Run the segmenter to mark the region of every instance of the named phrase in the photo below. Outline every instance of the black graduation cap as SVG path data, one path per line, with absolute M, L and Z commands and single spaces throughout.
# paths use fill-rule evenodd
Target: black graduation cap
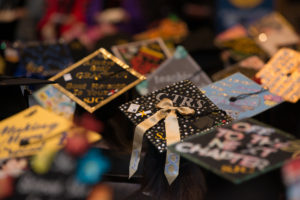
M 69 48 L 66 43 L 57 42 L 53 43 L 29 42 L 19 47 L 18 50 L 20 57 L 19 64 L 14 74 L 17 76 L 24 76 L 32 78 L 39 78 L 46 79 L 56 74 L 74 62 Z
M 86 49 L 86 47 L 77 39 L 75 39 L 73 40 L 66 45 L 68 46 L 72 57 L 74 61 L 75 62 L 76 62 L 87 56 L 89 53 L 88 49 Z
M 0 91 L 1 95 L 0 102 L 0 120 L 4 119 L 28 107 L 28 94 L 30 94 L 29 89 L 27 89 L 21 90 L 23 89 L 19 86 L 24 86 L 42 84 L 49 84 L 54 83 L 56 82 L 45 80 L 36 79 L 21 77 L 14 77 L 10 76 L 0 75 Z
M 135 100 L 128 102 L 120 106 L 120 109 L 133 123 L 136 126 L 160 110 L 157 106 L 158 103 L 165 98 L 172 100 L 175 107 L 189 106 L 195 110 L 195 114 L 185 115 L 177 115 L 180 129 L 180 139 L 183 139 L 189 136 L 199 133 L 203 131 L 207 131 L 221 125 L 231 122 L 232 118 L 219 108 L 211 101 L 189 80 L 184 80 L 167 86 L 158 90 L 152 92 L 144 96 L 136 98 Z M 160 122 L 146 131 L 145 135 L 161 153 L 167 150 L 165 125 L 164 124 L 164 120 L 160 120 Z
M 273 127 L 250 118 L 246 118 L 217 128 L 210 131 L 205 134 L 198 135 L 187 138 L 182 141 L 170 146 L 169 149 L 178 153 L 184 157 L 228 180 L 236 184 L 238 184 L 280 167 L 287 160 L 296 155 L 296 150 L 293 146 L 297 143 L 294 136 Z
M 136 127 L 134 133 L 132 152 L 129 169 L 129 178 L 137 171 L 141 154 L 143 139 L 144 135 L 156 148 L 160 152 L 166 152 L 166 161 L 164 173 L 170 185 L 174 181 L 179 173 L 179 161 L 180 159 L 178 155 L 170 152 L 167 147 L 169 145 L 180 141 L 189 136 L 206 132 L 218 126 L 226 124 L 232 121 L 232 118 L 226 114 L 223 110 L 221 110 L 212 102 L 189 80 L 184 80 L 167 86 L 161 89 L 152 92 L 147 95 L 137 98 L 120 106 L 120 110 L 125 114 Z

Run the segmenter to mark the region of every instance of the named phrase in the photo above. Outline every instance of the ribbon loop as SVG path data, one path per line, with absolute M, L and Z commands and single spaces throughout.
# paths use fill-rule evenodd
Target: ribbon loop
M 180 114 L 185 115 L 190 115 L 195 113 L 195 110 L 188 107 L 180 107 L 178 108 L 177 109 L 177 110 Z
M 180 141 L 180 132 L 179 125 L 176 113 L 177 110 L 181 115 L 191 115 L 195 113 L 194 109 L 187 107 L 174 107 L 172 100 L 167 98 L 163 98 L 155 107 L 160 108 L 157 112 L 136 126 L 134 134 L 133 147 L 130 163 L 129 170 L 129 179 L 137 170 L 140 159 L 141 151 L 142 147 L 143 137 L 146 131 L 157 124 L 160 120 L 165 119 L 166 140 L 167 146 Z M 170 185 L 175 179 L 178 175 L 179 170 L 179 163 L 179 155 L 172 153 L 167 150 L 167 154 L 165 168 L 165 174 L 167 179 Z M 171 162 L 176 164 L 171 167 L 172 169 L 178 169 L 176 170 L 171 170 L 170 167 L 166 167 L 170 162 L 170 156 L 177 156 L 178 158 Z
M 194 114 L 195 112 L 195 110 L 191 108 L 187 107 L 174 107 L 173 104 L 172 100 L 168 99 L 169 98 L 165 98 L 161 100 L 156 106 L 158 108 L 164 109 L 169 111 L 174 110 L 178 111 L 179 113 L 183 115 L 187 115 Z
M 172 100 L 168 99 L 169 98 L 165 98 L 161 100 L 156 106 L 158 108 L 164 109 L 168 109 L 173 106 L 173 104 Z

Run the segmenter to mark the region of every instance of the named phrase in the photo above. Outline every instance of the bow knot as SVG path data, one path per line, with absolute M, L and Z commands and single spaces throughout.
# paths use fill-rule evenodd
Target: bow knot
M 141 151 L 142 147 L 143 136 L 146 131 L 157 124 L 160 120 L 165 119 L 166 139 L 167 146 L 180 141 L 180 133 L 178 121 L 176 113 L 177 110 L 181 115 L 191 115 L 195 113 L 194 109 L 187 107 L 174 107 L 172 100 L 167 98 L 163 98 L 155 107 L 160 108 L 157 112 L 137 125 L 134 133 L 133 148 L 130 162 L 129 173 L 129 178 L 136 172 L 140 158 Z M 167 149 L 167 155 L 165 167 L 165 174 L 170 185 L 173 182 L 177 176 L 179 171 L 179 156 L 171 153 Z
M 169 98 L 165 98 L 161 100 L 156 106 L 156 107 L 162 109 L 159 111 L 165 114 L 167 114 L 173 111 L 177 111 L 182 115 L 190 115 L 195 113 L 195 110 L 191 108 L 187 107 L 174 107 L 173 104 L 172 100 L 168 99 Z

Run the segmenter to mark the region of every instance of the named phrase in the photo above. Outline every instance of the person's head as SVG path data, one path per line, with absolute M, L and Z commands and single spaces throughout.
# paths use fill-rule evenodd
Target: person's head
M 144 177 L 141 189 L 144 195 L 150 195 L 151 199 L 168 200 L 187 200 L 200 200 L 204 198 L 206 191 L 206 186 L 204 176 L 200 167 L 197 165 L 181 157 L 180 162 L 179 175 L 171 185 L 169 185 L 166 178 L 164 174 L 164 169 L 165 163 L 166 153 L 159 153 L 151 143 L 148 146 L 146 157 L 145 155 L 143 170 L 144 168 Z

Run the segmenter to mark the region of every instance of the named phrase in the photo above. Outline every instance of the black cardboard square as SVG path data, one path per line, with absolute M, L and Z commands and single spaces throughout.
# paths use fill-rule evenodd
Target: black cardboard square
M 172 100 L 175 107 L 186 106 L 193 108 L 195 111 L 194 115 L 183 116 L 177 113 L 178 122 L 180 127 L 181 139 L 191 135 L 197 134 L 203 131 L 208 131 L 209 129 L 219 125 L 226 124 L 232 120 L 225 112 L 221 110 L 206 97 L 192 82 L 185 80 L 173 84 L 144 96 L 137 98 L 120 106 L 120 110 L 132 121 L 135 126 L 137 125 L 155 113 L 160 110 L 154 106 L 164 98 L 168 98 Z M 165 130 L 165 126 L 162 119 L 160 122 L 148 130 L 145 134 L 146 136 L 157 148 L 160 152 L 166 151 Z
M 147 77 L 148 91 L 149 92 L 162 88 L 170 84 L 187 79 L 191 80 L 198 88 L 202 87 L 211 83 L 210 79 L 207 75 L 202 69 L 183 47 L 178 46 L 175 52 L 173 57 L 168 59 L 161 64 L 159 68 L 152 73 Z
M 293 153 L 282 150 L 282 148 L 287 146 L 295 137 L 272 127 L 264 124 L 252 119 L 244 119 L 239 121 L 217 128 L 202 135 L 188 138 L 182 142 L 171 145 L 170 149 L 175 152 L 207 169 L 212 171 L 220 176 L 237 184 L 279 167 L 288 159 L 292 157 Z
M 100 49 L 62 71 L 48 80 L 55 80 L 58 84 L 53 85 L 81 106 L 91 113 L 127 91 L 145 79 L 142 75 L 132 69 L 117 58 L 112 55 L 101 47 Z
M 19 76 L 33 77 L 46 78 L 53 76 L 68 66 L 73 63 L 73 60 L 69 49 L 67 45 L 62 43 L 33 43 L 29 43 L 19 49 L 20 59 L 20 63 L 16 71 L 16 75 Z

